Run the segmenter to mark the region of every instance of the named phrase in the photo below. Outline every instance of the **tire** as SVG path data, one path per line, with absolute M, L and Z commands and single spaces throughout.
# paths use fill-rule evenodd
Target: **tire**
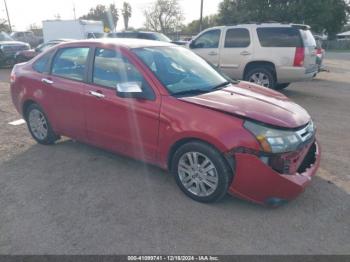
M 276 85 L 276 80 L 272 69 L 268 67 L 255 67 L 257 68 L 250 69 L 246 74 L 244 78 L 245 81 L 251 82 L 271 89 L 275 89 Z
M 171 172 L 174 176 L 177 184 L 179 187 L 187 196 L 196 201 L 204 203 L 212 203 L 220 200 L 226 195 L 234 173 L 220 152 L 211 146 L 201 142 L 190 142 L 180 147 L 175 153 L 171 162 Z M 197 157 L 197 165 L 191 165 L 189 157 L 190 156 L 193 164 L 195 157 L 195 153 Z M 199 167 L 198 164 L 203 164 L 203 167 Z M 206 160 L 210 161 L 205 165 Z M 195 166 L 197 166 L 197 170 L 195 171 Z M 201 172 L 201 169 L 206 169 Z
M 33 138 L 40 144 L 47 145 L 51 145 L 55 143 L 59 138 L 59 136 L 55 134 L 50 124 L 46 115 L 40 106 L 36 104 L 31 104 L 26 110 L 25 114 L 25 118 L 27 123 L 28 128 Z
M 282 90 L 287 88 L 290 84 L 291 83 L 286 83 L 282 84 L 277 84 L 275 88 L 277 90 Z

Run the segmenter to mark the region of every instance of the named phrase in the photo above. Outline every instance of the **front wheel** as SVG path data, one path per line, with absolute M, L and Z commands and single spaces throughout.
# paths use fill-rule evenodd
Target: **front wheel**
M 179 148 L 174 155 L 171 168 L 177 184 L 184 193 L 192 199 L 200 202 L 209 203 L 218 201 L 223 198 L 226 194 L 231 181 L 233 172 L 221 154 L 213 147 L 201 142 L 193 142 L 186 144 Z
M 32 136 L 38 143 L 46 145 L 50 145 L 56 143 L 54 142 L 60 138 L 56 135 L 52 129 L 50 124 L 44 112 L 39 105 L 35 104 L 32 104 L 27 108 L 26 113 L 26 119 L 28 128 Z

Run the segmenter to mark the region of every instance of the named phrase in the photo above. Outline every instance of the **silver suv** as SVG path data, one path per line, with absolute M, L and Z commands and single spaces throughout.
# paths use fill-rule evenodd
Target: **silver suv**
M 318 72 L 318 67 L 316 61 L 317 50 L 316 49 L 316 42 L 310 30 L 310 26 L 291 24 L 268 23 L 264 24 L 248 24 L 210 28 L 202 32 L 189 43 L 188 47 L 193 51 L 214 65 L 221 69 L 225 74 L 234 79 L 240 79 L 256 83 L 260 85 L 274 89 L 281 89 L 285 88 L 292 82 L 311 80 Z

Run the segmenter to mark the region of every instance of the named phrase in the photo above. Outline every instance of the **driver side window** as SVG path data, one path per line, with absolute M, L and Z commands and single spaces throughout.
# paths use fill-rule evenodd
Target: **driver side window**
M 191 47 L 194 49 L 214 48 L 218 48 L 219 46 L 220 38 L 221 34 L 221 30 L 217 29 L 218 30 L 213 30 L 206 32 L 197 38 L 193 43 Z
M 139 83 L 143 91 L 147 98 L 151 99 L 152 101 L 155 97 L 154 93 L 152 89 L 144 78 L 141 72 L 124 56 L 119 52 L 109 49 L 97 48 L 95 52 L 95 56 L 93 70 L 93 83 L 107 88 L 116 89 L 118 84 L 126 83 L 130 82 Z

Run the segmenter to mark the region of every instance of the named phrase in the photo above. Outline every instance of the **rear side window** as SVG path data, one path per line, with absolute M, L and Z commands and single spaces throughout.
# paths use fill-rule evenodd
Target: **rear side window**
M 299 30 L 295 28 L 292 28 L 288 27 L 286 28 L 259 28 L 258 27 L 257 32 L 261 46 L 266 47 L 303 47 L 303 45 Z
M 248 30 L 243 28 L 238 28 L 234 29 L 231 29 L 227 30 L 226 34 L 225 43 L 225 48 L 244 48 L 249 46 L 250 44 L 250 35 Z
M 306 30 L 302 30 L 300 31 L 302 36 L 305 47 L 316 47 L 317 45 L 316 41 L 312 33 L 310 32 L 312 31 Z
M 45 73 L 49 72 L 49 63 L 52 53 L 49 53 L 44 55 L 35 62 L 34 61 L 33 68 L 34 70 L 39 73 Z
M 79 48 L 68 48 L 60 49 L 56 55 L 53 61 L 52 68 L 52 74 L 55 75 L 74 80 L 83 81 L 85 73 L 86 67 L 87 57 L 88 59 L 89 48 L 85 47 Z

